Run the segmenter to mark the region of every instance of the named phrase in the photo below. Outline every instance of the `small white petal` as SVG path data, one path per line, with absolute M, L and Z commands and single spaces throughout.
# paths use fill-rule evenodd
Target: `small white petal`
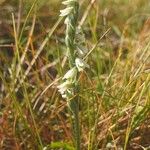
M 62 96 L 61 94 L 62 98 L 66 99 L 67 98 L 67 94 L 62 94 Z
M 68 7 L 62 10 L 60 10 L 60 14 L 61 12 L 60 16 L 66 16 L 72 12 L 73 8 L 74 7 Z
M 64 89 L 60 89 L 58 90 L 61 95 L 63 95 L 65 93 L 67 89 L 63 88 Z
M 67 80 L 67 81 L 64 82 L 58 86 L 56 87 L 58 88 L 60 93 L 62 94 L 63 93 L 69 88 L 70 83 L 71 82 Z
M 85 68 L 89 68 L 89 65 L 81 59 L 80 58 L 76 58 L 75 61 L 76 67 L 78 68 L 79 72 L 84 70 Z
M 77 74 L 77 70 L 75 66 L 74 68 L 70 69 L 64 76 L 63 79 L 74 79 L 75 78 Z

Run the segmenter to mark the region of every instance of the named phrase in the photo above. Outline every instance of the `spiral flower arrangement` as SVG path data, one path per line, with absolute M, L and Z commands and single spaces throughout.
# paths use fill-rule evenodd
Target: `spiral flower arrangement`
M 60 11 L 61 12 L 60 16 L 62 16 L 66 17 L 64 22 L 66 25 L 66 34 L 65 41 L 68 52 L 68 57 L 69 61 L 70 69 L 64 76 L 62 79 L 63 79 L 63 83 L 58 86 L 59 92 L 61 93 L 62 97 L 66 99 L 70 99 L 75 94 L 73 89 L 75 85 L 74 85 L 77 81 L 78 72 L 79 72 L 83 71 L 86 67 L 90 67 L 89 66 L 83 59 L 83 57 L 87 54 L 88 50 L 86 48 L 84 44 L 85 43 L 85 39 L 84 35 L 81 30 L 82 29 L 75 27 L 77 26 L 78 10 L 79 5 L 77 0 L 67 0 L 63 2 L 62 3 L 67 6 L 66 7 L 65 9 Z
M 84 35 L 83 34 L 80 28 L 77 28 L 78 12 L 79 8 L 79 4 L 78 0 L 68 0 L 61 2 L 67 7 L 59 12 L 61 12 L 60 16 L 66 17 L 65 18 L 64 24 L 66 25 L 65 43 L 67 48 L 69 64 L 69 69 L 62 79 L 62 83 L 57 87 L 59 91 L 63 98 L 67 100 L 68 106 L 72 115 L 72 120 L 73 130 L 75 142 L 75 146 L 77 150 L 80 150 L 80 146 L 81 142 L 80 139 L 79 110 L 78 106 L 79 108 L 78 84 L 78 80 L 79 72 L 83 71 L 86 67 L 89 67 L 83 59 L 83 58 L 87 53 L 88 52 L 84 45 L 85 41 Z

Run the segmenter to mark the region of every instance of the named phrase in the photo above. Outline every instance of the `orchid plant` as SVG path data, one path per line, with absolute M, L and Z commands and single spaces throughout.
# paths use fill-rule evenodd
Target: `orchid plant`
M 90 67 L 89 66 L 83 59 L 85 55 L 86 55 L 88 51 L 85 46 L 84 44 L 85 42 L 85 38 L 83 33 L 82 32 L 81 28 L 77 27 L 79 4 L 78 0 L 68 0 L 61 2 L 67 7 L 59 12 L 61 12 L 60 16 L 66 17 L 64 22 L 66 26 L 66 32 L 65 41 L 67 49 L 68 58 L 69 62 L 69 68 L 70 68 L 64 76 L 63 76 L 61 84 L 57 86 L 58 90 L 62 96 L 67 101 L 69 109 L 72 114 L 72 118 L 73 128 L 75 140 L 75 145 L 77 150 L 80 150 L 80 142 L 81 144 L 80 137 L 80 133 L 79 116 L 79 112 L 78 107 L 79 103 L 78 88 L 78 80 L 79 72 L 83 71 L 86 67 Z
M 68 51 L 68 57 L 70 65 L 70 70 L 66 73 L 62 79 L 63 79 L 63 83 L 58 86 L 59 91 L 61 94 L 63 98 L 67 99 L 74 95 L 72 88 L 74 88 L 73 85 L 77 80 L 78 72 L 80 72 L 84 70 L 85 68 L 89 68 L 89 66 L 83 59 L 85 55 L 86 55 L 88 51 L 84 44 L 85 42 L 85 38 L 83 33 L 81 30 L 81 28 L 76 28 L 77 24 L 78 8 L 78 0 L 67 0 L 63 2 L 62 3 L 67 6 L 65 9 L 60 11 L 61 12 L 60 16 L 66 17 L 64 22 L 66 25 L 66 34 L 65 41 Z

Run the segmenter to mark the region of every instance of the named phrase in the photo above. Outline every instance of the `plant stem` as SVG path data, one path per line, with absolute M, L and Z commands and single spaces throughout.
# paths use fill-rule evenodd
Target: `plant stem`
M 70 69 L 74 67 L 75 67 L 75 60 L 76 56 L 75 51 L 75 37 L 77 24 L 78 14 L 79 4 L 77 0 L 76 0 L 72 3 L 71 1 L 70 5 L 73 9 L 71 13 L 69 14 L 68 15 L 66 19 L 66 35 L 65 40 L 69 56 L 68 55 L 69 61 L 69 63 Z M 75 142 L 76 150 L 80 150 L 80 142 L 81 144 L 80 135 L 80 131 L 79 114 L 79 101 L 78 90 L 78 86 L 77 79 L 76 81 L 73 85 L 74 90 L 73 92 L 76 96 L 70 100 L 67 101 L 69 101 L 69 105 L 71 112 L 72 117 L 73 115 L 72 121 L 73 133 Z M 78 79 L 78 74 L 77 77 Z
M 74 143 L 75 141 L 76 150 L 80 150 L 81 139 L 80 138 L 80 128 L 79 113 L 79 97 L 78 95 L 75 97 L 71 100 L 70 99 L 69 106 L 71 110 L 71 113 L 73 117 L 72 118 L 72 124 L 74 139 L 75 140 Z M 77 93 L 76 91 L 75 93 Z

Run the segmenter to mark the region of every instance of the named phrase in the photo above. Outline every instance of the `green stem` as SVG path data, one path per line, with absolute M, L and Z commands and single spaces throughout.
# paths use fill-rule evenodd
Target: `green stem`
M 81 139 L 80 138 L 80 128 L 79 113 L 79 96 L 77 95 L 76 97 L 71 100 L 70 101 L 69 105 L 71 110 L 71 113 L 73 117 L 72 120 L 72 125 L 74 138 L 75 142 L 74 140 L 75 144 L 76 150 L 80 150 Z

